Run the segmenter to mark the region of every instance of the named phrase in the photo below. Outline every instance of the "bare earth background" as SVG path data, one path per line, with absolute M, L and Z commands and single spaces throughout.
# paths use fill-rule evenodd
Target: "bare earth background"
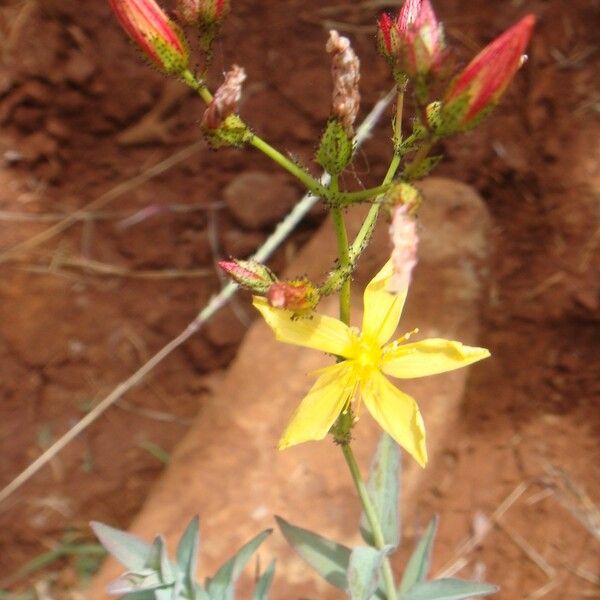
M 276 197 L 253 198 L 245 171 L 275 172 L 273 165 L 255 153 L 226 150 L 215 154 L 200 144 L 173 168 L 142 184 L 132 179 L 197 141 L 201 103 L 176 83 L 169 83 L 144 65 L 120 32 L 104 2 L 9 0 L 0 7 L 0 407 L 0 484 L 4 485 L 103 396 L 185 326 L 221 285 L 212 265 L 219 254 L 245 256 L 258 246 L 301 191 L 285 178 L 279 179 Z M 508 508 L 503 520 L 468 557 L 486 568 L 485 578 L 502 584 L 501 598 L 599 598 L 598 499 L 600 495 L 598 381 L 599 166 L 597 0 L 486 2 L 449 0 L 437 3 L 458 65 L 527 11 L 540 18 L 526 66 L 496 113 L 476 133 L 444 143 L 445 162 L 436 172 L 474 185 L 485 199 L 494 222 L 491 290 L 484 307 L 483 340 L 495 356 L 473 372 L 461 421 L 441 460 L 432 469 L 417 521 L 404 523 L 407 545 L 430 514 L 442 514 L 435 568 L 453 563 L 472 530 L 475 515 Z M 92 540 L 87 524 L 91 518 L 126 527 L 164 466 L 158 458 L 171 450 L 198 411 L 215 372 L 229 364 L 252 316 L 242 300 L 216 318 L 14 496 L 0 506 L 0 590 L 26 562 L 56 546 L 67 532 L 79 533 L 78 541 Z M 260 134 L 308 164 L 329 108 L 329 66 L 323 48 L 329 26 L 351 36 L 363 65 L 363 113 L 390 87 L 386 64 L 376 56 L 373 34 L 377 10 L 369 3 L 294 1 L 275 3 L 236 0 L 216 53 L 215 75 L 236 61 L 248 71 L 242 114 Z M 125 181 L 130 182 L 123 193 L 44 245 L 6 254 L 8 250 Z M 386 123 L 357 159 L 351 185 L 373 185 L 381 179 L 390 155 Z M 22 591 L 47 578 L 57 598 L 71 598 L 84 568 L 68 558 L 11 586 Z M 276 271 L 283 268 L 322 219 L 317 209 L 272 261 Z

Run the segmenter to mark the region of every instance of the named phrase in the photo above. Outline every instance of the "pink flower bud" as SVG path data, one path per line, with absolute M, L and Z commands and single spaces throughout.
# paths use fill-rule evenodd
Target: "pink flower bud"
M 216 91 L 212 101 L 204 113 L 202 121 L 202 126 L 208 129 L 216 129 L 222 125 L 224 120 L 230 115 L 237 112 L 239 103 L 241 98 L 242 84 L 246 78 L 245 70 L 237 65 L 233 65 L 226 75 L 223 83 Z
M 230 4 L 229 0 L 177 0 L 177 13 L 183 23 L 190 25 L 198 25 L 202 27 L 210 26 L 218 24 L 229 14 L 230 8 Z
M 154 0 L 109 0 L 110 5 L 121 25 L 132 39 L 149 59 L 160 68 L 168 73 L 180 73 L 188 68 L 189 53 L 185 38 L 177 25 L 172 21 L 168 17 Z
M 251 290 L 257 293 L 265 294 L 272 286 L 278 280 L 269 268 L 259 263 L 251 260 L 247 261 L 233 259 L 229 261 L 219 261 L 218 266 L 232 279 L 243 287 Z
M 326 51 L 332 55 L 332 77 L 334 87 L 332 97 L 332 112 L 342 125 L 346 134 L 351 139 L 354 135 L 354 122 L 358 113 L 360 102 L 359 84 L 360 76 L 360 62 L 350 44 L 348 38 L 339 35 L 337 31 L 330 29 L 330 36 L 326 45 Z
M 437 72 L 443 59 L 445 47 L 443 29 L 436 16 L 429 0 L 406 0 L 395 20 L 385 14 L 380 17 L 378 31 L 380 50 L 396 70 L 412 78 Z
M 296 312 L 305 312 L 314 309 L 319 299 L 319 294 L 313 285 L 306 280 L 292 281 L 278 282 L 271 285 L 267 293 L 267 300 L 271 306 Z
M 518 69 L 523 63 L 523 54 L 529 41 L 535 22 L 534 15 L 528 15 L 498 37 L 482 50 L 452 82 L 445 94 L 443 112 L 456 120 L 456 127 L 460 129 L 476 125 L 483 116 L 496 105 Z
M 393 274 L 389 282 L 387 290 L 392 293 L 405 293 L 410 284 L 413 270 L 417 262 L 417 255 L 418 237 L 415 217 L 410 215 L 410 205 L 403 204 L 396 207 L 393 212 L 392 223 L 390 227 L 390 235 L 393 247 L 391 258 L 393 269 Z

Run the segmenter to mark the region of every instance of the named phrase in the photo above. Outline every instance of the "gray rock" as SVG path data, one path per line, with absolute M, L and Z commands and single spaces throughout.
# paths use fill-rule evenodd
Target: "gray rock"
M 287 214 L 299 198 L 299 192 L 286 177 L 259 171 L 247 171 L 236 177 L 224 190 L 224 200 L 232 215 L 242 226 L 252 229 L 256 229 L 275 224 Z

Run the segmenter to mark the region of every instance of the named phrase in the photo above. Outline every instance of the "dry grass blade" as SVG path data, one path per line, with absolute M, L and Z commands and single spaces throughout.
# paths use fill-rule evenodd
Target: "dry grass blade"
M 151 280 L 175 279 L 209 277 L 214 274 L 213 270 L 209 268 L 189 269 L 185 270 L 175 269 L 160 269 L 156 270 L 148 269 L 130 269 L 89 259 L 77 258 L 61 258 L 57 262 L 48 267 L 34 266 L 26 266 L 20 268 L 31 272 L 51 274 L 57 273 L 64 276 L 64 269 L 82 270 L 90 274 L 108 277 L 116 277 Z
M 17 255 L 30 250 L 48 241 L 68 229 L 74 224 L 82 220 L 87 213 L 105 206 L 117 198 L 143 184 L 153 178 L 165 172 L 174 166 L 193 155 L 206 145 L 203 140 L 192 144 L 146 170 L 142 173 L 117 185 L 80 209 L 69 215 L 54 225 L 31 237 L 5 250 L 0 255 L 0 265 Z

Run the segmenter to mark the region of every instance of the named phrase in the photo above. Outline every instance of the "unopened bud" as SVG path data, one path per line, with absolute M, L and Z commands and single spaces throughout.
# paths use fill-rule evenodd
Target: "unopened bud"
M 357 116 L 360 104 L 359 82 L 360 78 L 360 62 L 352 48 L 349 39 L 339 35 L 337 31 L 330 29 L 330 36 L 326 45 L 326 51 L 332 55 L 332 78 L 334 87 L 332 97 L 332 115 L 339 120 L 349 138 L 354 137 L 354 123 Z
M 171 20 L 154 0 L 109 0 L 110 5 L 121 25 L 146 56 L 156 65 L 169 74 L 178 74 L 187 69 L 189 61 L 189 52 L 186 41 L 179 27 Z
M 246 77 L 245 70 L 241 67 L 234 65 L 227 73 L 224 81 L 216 91 L 212 101 L 205 111 L 202 121 L 202 126 L 207 129 L 216 129 L 220 127 L 228 116 L 237 112 L 241 97 L 242 85 Z
M 451 83 L 444 97 L 441 119 L 441 134 L 448 134 L 474 127 L 492 110 L 523 63 L 523 56 L 531 35 L 535 22 L 534 15 L 528 15 L 506 31 L 484 48 Z
M 251 260 L 239 260 L 233 259 L 229 261 L 219 261 L 218 266 L 232 279 L 243 287 L 259 294 L 266 294 L 272 285 L 277 282 L 277 278 L 269 268 L 262 264 Z
M 274 283 L 271 285 L 267 293 L 267 300 L 272 307 L 293 311 L 297 313 L 309 312 L 315 308 L 319 300 L 319 294 L 316 288 L 307 280 L 298 280 L 294 281 L 285 281 Z
M 394 208 L 392 221 L 389 232 L 393 248 L 391 258 L 393 269 L 393 273 L 388 285 L 387 291 L 391 293 L 405 293 L 410 285 L 413 270 L 417 262 L 417 254 L 418 238 L 416 220 L 410 213 L 409 205 L 404 204 Z
M 378 27 L 379 50 L 397 72 L 411 78 L 421 78 L 438 71 L 445 53 L 445 44 L 442 24 L 439 23 L 429 0 L 406 0 L 395 20 L 386 13 L 380 17 Z
M 211 26 L 219 23 L 229 14 L 230 8 L 230 4 L 229 0 L 177 0 L 177 13 L 183 23 L 190 25 L 197 25 L 201 27 Z

